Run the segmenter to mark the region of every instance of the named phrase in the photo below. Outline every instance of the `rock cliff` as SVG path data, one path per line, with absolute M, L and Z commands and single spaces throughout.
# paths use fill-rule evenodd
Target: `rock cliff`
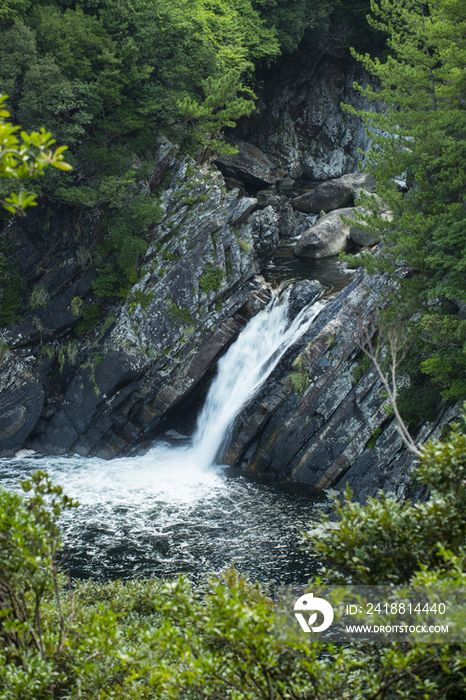
M 95 297 L 92 284 L 96 274 L 90 251 L 99 234 L 102 213 L 97 210 L 79 218 L 72 209 L 42 206 L 39 212 L 28 218 L 26 227 L 16 223 L 10 233 L 23 277 L 45 291 L 42 305 L 23 309 L 23 320 L 7 326 L 3 332 L 0 405 L 1 414 L 0 455 L 7 456 L 26 446 L 42 453 L 63 454 L 68 452 L 109 458 L 128 450 L 143 437 L 150 439 L 166 416 L 192 392 L 242 327 L 271 297 L 259 272 L 278 244 L 277 216 L 270 206 L 253 213 L 257 200 L 241 195 L 238 190 L 226 191 L 221 175 L 215 169 L 197 168 L 189 158 L 177 159 L 173 146 L 162 139 L 155 157 L 156 167 L 142 188 L 160 188 L 161 220 L 150 233 L 150 245 L 143 263 L 144 273 L 123 303 L 108 305 L 106 312 L 83 337 L 74 332 L 85 308 L 92 307 Z
M 0 456 L 8 456 L 25 447 L 47 454 L 75 453 L 108 459 L 120 454 L 134 454 L 158 434 L 192 417 L 219 358 L 243 327 L 270 299 L 270 287 L 260 275 L 280 242 L 302 236 L 294 252 L 305 259 L 331 255 L 354 244 L 354 229 L 340 219 L 338 207 L 355 206 L 358 187 L 373 192 L 375 183 L 363 173 L 356 175 L 358 148 L 367 148 L 368 138 L 360 121 L 341 112 L 341 101 L 366 108 L 352 81 L 366 82 L 360 68 L 327 56 L 307 55 L 301 62 L 289 57 L 265 83 L 259 110 L 228 137 L 240 146 L 237 156 L 218 157 L 216 166 L 198 166 L 187 157 L 178 157 L 175 147 L 161 136 L 150 175 L 139 183 L 139 192 L 157 192 L 161 215 L 148 232 L 149 245 L 140 278 L 124 300 L 100 305 L 93 318 L 89 315 L 95 306 L 96 252 L 103 236 L 104 211 L 96 208 L 83 211 L 45 201 L 22 222 L 10 222 L 5 230 L 28 290 L 42 290 L 39 298 L 22 307 L 22 319 L 3 328 L 0 346 Z M 301 342 L 288 351 L 257 397 L 239 415 L 224 461 L 250 471 L 319 488 L 341 488 L 348 480 L 360 499 L 382 487 L 405 496 L 408 486 L 407 469 L 410 459 L 383 404 L 380 382 L 374 369 L 367 366 L 358 344 L 359 325 L 373 313 L 380 291 L 389 285 L 388 279 L 357 273 L 347 288 L 331 297 Z M 441 425 L 452 420 L 456 410 L 446 405 L 435 423 L 418 426 L 416 438 L 421 441 L 439 433 Z M 292 294 L 294 314 L 306 300 L 306 289 L 299 287 Z M 306 212 L 328 213 L 312 228 Z M 324 241 L 318 232 L 323 228 L 332 240 Z M 351 218 L 353 209 L 342 209 Z
M 382 384 L 374 367 L 367 359 L 359 345 L 361 326 L 368 322 L 375 309 L 380 292 L 389 290 L 390 282 L 385 276 L 369 276 L 361 271 L 348 287 L 329 300 L 301 341 L 289 351 L 261 391 L 237 419 L 231 443 L 224 457 L 226 463 L 279 480 L 293 480 L 320 489 L 343 489 L 348 482 L 359 500 L 376 493 L 380 488 L 397 493 L 398 497 L 406 497 L 410 488 L 407 470 L 412 460 L 396 431 L 394 418 L 386 408 Z M 439 436 L 442 425 L 457 416 L 457 409 L 447 403 L 434 423 L 423 423 L 416 428 L 415 439 L 420 442 Z

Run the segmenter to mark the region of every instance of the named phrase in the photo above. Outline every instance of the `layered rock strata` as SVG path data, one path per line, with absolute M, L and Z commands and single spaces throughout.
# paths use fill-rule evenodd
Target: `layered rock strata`
M 242 196 L 238 190 L 226 191 L 221 174 L 212 169 L 198 168 L 188 158 L 178 161 L 173 146 L 161 139 L 153 175 L 140 187 L 160 191 L 161 219 L 149 233 L 150 246 L 143 263 L 145 272 L 123 303 L 106 306 L 106 315 L 85 336 L 77 337 L 73 330 L 82 315 L 82 310 L 98 301 L 91 285 L 97 274 L 90 253 L 87 265 L 82 264 L 83 251 L 91 251 L 103 218 L 99 210 L 88 213 L 86 228 L 90 233 L 80 246 L 72 246 L 84 217 L 76 223 L 76 213 L 65 207 L 50 213 L 46 208 L 11 233 L 23 276 L 45 288 L 48 296 L 43 307 L 23 310 L 23 320 L 4 328 L 0 376 L 0 455 L 8 457 L 24 446 L 48 454 L 75 453 L 109 458 L 131 450 L 141 439 L 153 436 L 166 416 L 192 393 L 244 325 L 270 298 L 269 288 L 258 274 L 278 243 L 278 216 L 270 206 L 253 213 L 258 200 Z M 48 232 L 43 230 L 46 216 L 49 220 Z
M 395 426 L 394 418 L 387 409 L 379 377 L 373 365 L 368 366 L 359 344 L 361 328 L 372 316 L 381 291 L 387 291 L 391 282 L 384 276 L 369 276 L 361 272 L 354 281 L 327 304 L 317 317 L 301 342 L 289 351 L 261 391 L 237 419 L 232 440 L 224 458 L 227 463 L 274 479 L 295 481 L 320 489 L 342 489 L 348 482 L 360 501 L 381 488 L 405 497 L 409 486 L 408 468 L 413 459 L 402 443 Z M 457 409 L 445 404 L 435 423 L 425 423 L 417 427 L 416 440 L 423 442 L 440 434 L 441 426 L 457 415 Z

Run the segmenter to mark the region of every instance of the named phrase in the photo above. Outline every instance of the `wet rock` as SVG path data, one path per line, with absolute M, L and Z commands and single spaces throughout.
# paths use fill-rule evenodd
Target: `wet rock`
M 350 202 L 353 192 L 352 186 L 341 181 L 341 180 L 330 180 L 321 184 L 316 188 L 291 200 L 291 204 L 293 208 L 305 213 L 313 213 L 318 214 L 321 210 L 328 212 L 344 207 Z
M 1 369 L 0 402 L 0 457 L 11 457 L 25 444 L 38 421 L 44 404 L 45 391 L 39 379 L 32 374 L 26 363 L 16 362 L 12 357 L 2 362 Z
M 347 249 L 350 226 L 340 216 L 353 217 L 354 213 L 352 207 L 333 211 L 319 219 L 316 224 L 306 231 L 301 237 L 295 247 L 295 256 L 302 258 L 307 258 L 316 259 L 334 256 Z
M 268 206 L 262 211 L 255 212 L 249 217 L 247 225 L 243 226 L 239 232 L 240 237 L 251 237 L 254 242 L 254 248 L 256 255 L 258 264 L 260 268 L 268 261 L 275 251 L 278 246 L 279 240 L 279 234 L 278 223 L 279 217 L 272 207 Z
M 226 177 L 238 180 L 245 184 L 256 186 L 273 185 L 285 176 L 258 147 L 250 143 L 240 141 L 233 144 L 239 149 L 237 154 L 229 156 L 221 156 L 213 162 Z
M 278 220 L 278 228 L 280 238 L 292 238 L 301 236 L 309 227 L 309 222 L 305 215 L 300 212 L 294 210 L 288 202 L 286 202 L 277 208 Z
M 299 343 L 286 354 L 259 393 L 241 413 L 235 424 L 231 444 L 222 459 L 226 463 L 242 467 L 248 471 L 278 479 L 296 481 L 319 489 L 334 488 L 342 490 L 349 483 L 357 499 L 362 500 L 383 488 L 403 497 L 409 484 L 409 467 L 413 459 L 403 445 L 396 429 L 393 416 L 386 413 L 380 378 L 372 365 L 366 370 L 358 342 L 360 324 L 370 317 L 379 301 L 379 293 L 390 289 L 390 281 L 384 276 L 370 276 L 361 272 L 355 280 L 324 307 Z M 418 427 L 415 439 L 421 442 L 439 435 L 443 424 L 449 421 L 458 409 L 445 404 L 434 423 L 425 423 Z M 294 383 L 294 374 L 301 375 L 299 384 Z
M 303 280 L 293 285 L 288 302 L 289 315 L 293 318 L 304 308 L 321 297 L 324 291 L 322 285 L 316 280 Z

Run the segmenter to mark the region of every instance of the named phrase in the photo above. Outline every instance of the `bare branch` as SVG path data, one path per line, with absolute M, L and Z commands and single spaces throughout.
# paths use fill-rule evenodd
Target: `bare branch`
M 419 457 L 422 456 L 400 414 L 397 403 L 397 385 L 396 381 L 397 369 L 406 356 L 410 348 L 410 344 L 402 327 L 394 326 L 390 328 L 387 334 L 390 352 L 390 371 L 387 375 L 383 370 L 380 363 L 381 345 L 381 333 L 377 334 L 377 339 L 374 346 L 375 327 L 374 321 L 369 325 L 364 326 L 360 324 L 359 332 L 360 338 L 359 345 L 366 355 L 371 359 L 383 385 L 395 416 L 397 432 L 409 452 Z

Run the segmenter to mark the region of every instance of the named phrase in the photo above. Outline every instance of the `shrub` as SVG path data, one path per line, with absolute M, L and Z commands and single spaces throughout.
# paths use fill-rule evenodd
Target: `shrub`
M 75 327 L 75 331 L 76 335 L 81 336 L 90 330 L 92 330 L 99 323 L 100 319 L 100 310 L 97 304 L 93 304 L 86 307 L 82 313 L 82 318 L 78 322 Z
M 224 273 L 223 269 L 219 267 L 215 268 L 211 262 L 207 262 L 207 269 L 204 275 L 200 279 L 199 284 L 200 288 L 203 293 L 207 294 L 213 291 L 219 291 L 222 281 L 224 277 Z

